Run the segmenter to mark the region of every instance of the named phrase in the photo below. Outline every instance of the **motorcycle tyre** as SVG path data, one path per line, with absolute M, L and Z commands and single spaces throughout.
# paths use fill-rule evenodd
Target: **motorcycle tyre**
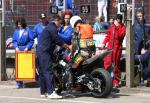
M 100 68 L 93 70 L 91 74 L 91 76 L 95 75 L 100 74 L 103 76 L 103 80 L 104 78 L 106 85 L 105 83 L 106 86 L 104 90 L 103 89 L 102 93 L 96 93 L 92 91 L 91 93 L 93 97 L 94 96 L 96 98 L 105 98 L 109 96 L 112 90 L 112 86 L 113 88 L 112 83 L 112 79 L 109 72 L 104 69 Z

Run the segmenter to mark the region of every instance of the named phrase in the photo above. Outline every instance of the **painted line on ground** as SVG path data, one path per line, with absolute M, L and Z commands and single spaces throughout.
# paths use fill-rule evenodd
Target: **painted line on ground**
M 95 102 L 81 101 L 76 101 L 75 99 L 71 100 L 61 99 L 62 100 L 58 99 L 53 99 L 41 98 L 42 99 L 38 98 L 32 98 L 24 97 L 20 97 L 6 96 L 0 96 L 0 98 L 4 98 L 13 99 L 18 99 L 31 100 L 41 101 L 45 101 L 54 100 L 63 102 L 67 102 L 71 103 L 69 102 L 74 103 L 97 103 L 99 102 Z
M 60 101 L 67 102 L 80 103 L 100 103 L 98 102 L 94 102 L 82 101 L 78 101 L 74 100 L 76 101 L 62 99 L 63 100 L 58 100 Z M 101 101 L 101 103 L 102 103 L 102 102 Z
M 132 94 L 136 96 L 137 96 L 150 97 L 150 93 L 138 93 L 136 94 Z
M 40 98 L 42 99 L 36 98 L 32 98 L 24 97 L 20 97 L 8 96 L 0 96 L 0 98 L 4 98 L 15 99 L 19 99 L 32 100 L 39 100 L 43 101 L 44 100 L 49 100 L 47 99 L 46 99 L 42 98 L 44 99 Z

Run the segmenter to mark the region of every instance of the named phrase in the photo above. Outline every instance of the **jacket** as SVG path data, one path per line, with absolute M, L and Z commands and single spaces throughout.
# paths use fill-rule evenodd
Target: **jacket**
M 64 41 L 65 43 L 70 44 L 71 44 L 71 41 L 73 29 L 72 28 L 70 24 L 65 30 L 63 25 L 63 27 L 61 27 L 61 29 L 59 31 L 59 35 L 60 39 Z
M 105 40 L 104 38 L 103 44 L 106 45 L 107 48 L 112 49 L 113 49 L 112 54 L 111 54 L 107 55 L 104 60 L 104 67 L 107 69 L 111 64 L 111 60 L 110 62 L 111 58 L 111 55 L 112 55 L 112 62 L 116 64 L 114 65 L 118 65 L 117 66 L 116 70 L 120 70 L 118 69 L 120 64 L 120 60 L 122 49 L 122 43 L 126 33 L 126 28 L 124 24 L 120 25 L 117 27 L 116 28 L 114 24 L 112 24 L 109 29 L 107 35 L 106 33 Z M 113 36 L 114 38 L 114 48 L 113 45 Z M 116 34 L 115 35 L 115 36 L 112 35 Z
M 13 35 L 13 44 L 14 48 L 17 48 L 18 46 L 19 50 L 23 50 L 25 50 L 23 49 L 28 48 L 30 50 L 31 50 L 34 42 L 33 36 L 33 32 L 27 27 L 26 27 L 24 32 L 23 33 L 21 37 L 19 37 L 19 29 L 16 29 Z
M 120 25 L 117 27 L 116 28 L 114 24 L 112 24 L 109 29 L 107 35 L 106 35 L 104 40 L 103 43 L 105 46 L 107 43 L 107 47 L 111 49 L 112 47 L 113 42 L 112 44 L 113 40 L 113 34 L 115 31 L 114 45 L 114 49 L 122 49 L 122 44 L 124 37 L 126 33 L 126 28 L 124 24 Z
M 136 22 L 134 25 L 134 45 L 135 53 L 136 55 L 140 55 L 141 54 L 141 50 L 143 47 L 143 45 L 144 35 L 142 26 L 138 23 Z M 149 35 L 150 34 L 150 30 L 148 26 L 145 25 L 145 35 Z
M 51 54 L 51 56 L 53 52 L 56 45 L 59 45 L 60 46 L 64 44 L 64 42 L 63 41 L 59 39 L 58 32 L 57 28 L 55 24 L 51 22 L 49 22 L 49 23 L 46 27 L 41 34 L 40 38 L 39 36 L 39 41 L 37 45 L 37 52 L 47 52 Z
M 43 30 L 46 26 L 43 26 L 42 22 L 38 22 L 40 23 L 36 24 L 33 30 L 34 34 L 34 38 L 38 38 L 36 39 L 39 40 L 40 35 Z

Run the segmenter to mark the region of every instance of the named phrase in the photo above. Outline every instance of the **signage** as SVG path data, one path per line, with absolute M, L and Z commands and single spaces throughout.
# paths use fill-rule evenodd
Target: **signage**
M 59 9 L 65 10 L 66 6 L 66 0 L 56 0 L 56 7 L 57 5 Z
M 58 14 L 58 7 L 56 6 L 50 6 L 50 13 L 53 14 Z
M 84 14 L 90 13 L 90 5 L 81 5 L 81 9 L 80 7 L 81 11 L 81 13 Z
M 127 10 L 127 4 L 120 4 L 120 12 L 126 12 Z

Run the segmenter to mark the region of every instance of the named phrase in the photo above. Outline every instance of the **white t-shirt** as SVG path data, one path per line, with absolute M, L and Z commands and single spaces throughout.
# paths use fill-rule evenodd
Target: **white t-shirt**
M 24 33 L 24 29 L 20 29 L 19 32 L 19 37 L 20 39 L 23 33 Z

